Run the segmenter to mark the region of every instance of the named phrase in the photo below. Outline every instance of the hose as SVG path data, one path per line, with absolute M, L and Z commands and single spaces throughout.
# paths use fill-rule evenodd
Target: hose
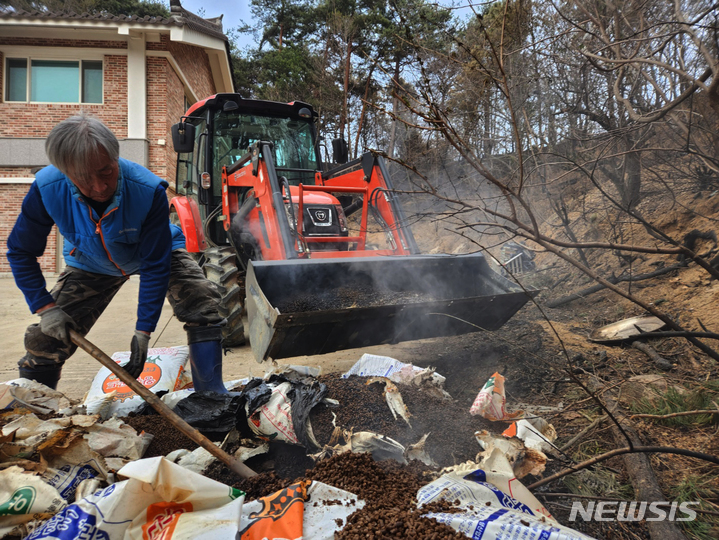
M 212 247 L 218 247 L 218 245 L 212 241 L 209 231 L 209 226 L 210 222 L 214 220 L 218 214 L 222 211 L 222 206 L 220 205 L 208 215 L 203 224 L 203 230 L 207 243 Z

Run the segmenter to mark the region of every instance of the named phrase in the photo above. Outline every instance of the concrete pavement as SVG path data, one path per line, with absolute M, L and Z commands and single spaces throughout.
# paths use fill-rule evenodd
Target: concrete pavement
M 25 330 L 28 325 L 39 321 L 39 316 L 31 314 L 22 294 L 17 288 L 11 275 L 0 275 L 0 327 L 4 341 L 0 354 L 0 382 L 18 378 L 17 362 L 25 353 L 23 342 Z M 92 343 L 110 356 L 115 352 L 128 350 L 135 326 L 137 302 L 139 291 L 139 276 L 133 276 L 121 289 L 86 337 Z M 58 389 L 71 399 L 82 400 L 101 364 L 82 350 L 78 350 L 64 365 Z M 299 357 L 281 360 L 281 364 L 296 364 L 322 367 L 323 373 L 345 371 L 355 363 L 364 352 L 392 356 L 401 360 L 401 345 L 371 347 L 308 357 Z M 257 363 L 248 345 L 230 350 L 223 359 L 223 377 L 225 381 L 252 376 L 261 376 L 273 366 L 270 362 Z M 174 317 L 169 303 L 165 301 L 160 321 L 150 340 L 150 347 L 168 347 L 186 344 L 186 335 L 180 322 Z M 49 291 L 57 278 L 47 277 Z

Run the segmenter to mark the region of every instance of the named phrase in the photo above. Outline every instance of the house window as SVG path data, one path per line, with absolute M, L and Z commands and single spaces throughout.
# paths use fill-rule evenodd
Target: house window
M 6 101 L 66 103 L 102 103 L 103 90 L 102 85 L 103 76 L 102 61 L 76 60 L 42 60 L 22 58 L 7 58 L 6 63 Z

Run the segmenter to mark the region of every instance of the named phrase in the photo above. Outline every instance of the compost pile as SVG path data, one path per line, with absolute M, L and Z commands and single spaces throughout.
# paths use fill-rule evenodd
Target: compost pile
M 304 478 L 319 481 L 353 493 L 366 502 L 366 506 L 353 514 L 338 538 L 366 538 L 368 533 L 377 538 L 466 538 L 448 526 L 422 516 L 430 510 L 416 508 L 416 494 L 418 489 L 432 480 L 427 473 L 438 470 L 415 461 L 405 466 L 391 460 L 377 462 L 368 454 L 346 453 L 315 462 L 302 446 L 271 442 L 269 453 L 250 458 L 245 464 L 260 474 L 250 479 L 242 479 L 220 462 L 214 463 L 204 475 L 244 491 L 248 501 L 269 495 Z M 328 387 L 327 397 L 339 401 L 337 408 L 321 404 L 312 409 L 310 420 L 315 437 L 321 446 L 328 443 L 335 425 L 355 431 L 370 431 L 390 437 L 404 445 L 416 443 L 424 434 L 429 433 L 426 445 L 427 452 L 441 468 L 474 459 L 481 448 L 474 437 L 474 431 L 493 428 L 493 423 L 477 416 L 470 416 L 467 407 L 452 400 L 432 396 L 423 390 L 407 384 L 397 384 L 411 417 L 411 427 L 401 418 L 394 418 L 383 396 L 384 386 L 365 377 L 352 376 L 344 380 L 336 373 L 317 378 Z M 194 449 L 197 445 L 179 432 L 160 415 L 132 415 L 125 420 L 139 432 L 145 431 L 155 436 L 144 457 L 163 456 L 179 448 Z M 448 506 L 442 511 L 452 511 Z
M 367 378 L 352 376 L 344 380 L 336 373 L 317 378 L 328 387 L 327 397 L 339 401 L 339 407 L 331 407 L 321 404 L 312 409 L 310 420 L 315 437 L 321 446 L 328 443 L 335 425 L 355 432 L 368 431 L 387 436 L 404 445 L 414 444 L 425 434 L 429 433 L 425 448 L 439 467 L 453 466 L 475 458 L 482 449 L 474 437 L 475 432 L 483 429 L 501 433 L 506 424 L 490 422 L 479 416 L 470 416 L 467 407 L 455 401 L 435 397 L 414 386 L 403 384 L 396 384 L 411 415 L 411 428 L 400 418 L 394 418 L 383 396 L 383 386 L 377 382 L 369 383 Z M 143 431 L 152 434 L 154 438 L 144 457 L 166 455 L 175 450 L 183 448 L 192 450 L 198 445 L 182 434 L 161 416 L 153 415 L 131 415 L 125 421 L 139 432 Z M 246 463 L 255 470 L 272 469 L 277 474 L 291 480 L 302 476 L 315 464 L 302 447 L 280 443 L 272 443 L 269 455 L 253 458 Z M 227 475 L 234 475 L 231 471 L 225 470 L 212 477 L 227 484 Z
M 505 429 L 506 424 L 490 422 L 479 416 L 470 416 L 467 407 L 455 401 L 432 396 L 415 386 L 404 384 L 396 384 L 411 415 L 410 419 L 411 427 L 401 419 L 394 418 L 383 396 L 384 386 L 377 382 L 371 382 L 367 378 L 352 376 L 343 380 L 337 373 L 319 377 L 321 381 L 329 387 L 328 397 L 340 401 L 340 408 L 321 406 L 314 408 L 310 417 L 316 439 L 322 445 L 328 442 L 333 430 L 333 412 L 336 417 L 336 426 L 353 427 L 354 431 L 370 431 L 386 435 L 405 446 L 416 443 L 423 435 L 429 433 L 426 445 L 428 453 L 440 467 L 452 466 L 475 458 L 476 454 L 482 450 L 474 436 L 475 432 L 481 430 L 500 432 Z

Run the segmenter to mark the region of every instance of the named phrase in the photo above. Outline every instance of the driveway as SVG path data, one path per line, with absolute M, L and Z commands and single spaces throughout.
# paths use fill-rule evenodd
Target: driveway
M 31 314 L 22 294 L 17 288 L 11 275 L 0 275 L 0 328 L 5 338 L 5 344 L 0 351 L 0 382 L 18 378 L 17 362 L 24 355 L 23 336 L 28 325 L 39 321 L 39 317 Z M 86 337 L 91 342 L 110 356 L 115 352 L 128 350 L 134 329 L 139 288 L 139 276 L 133 276 L 121 289 Z M 83 399 L 101 364 L 82 350 L 78 350 L 65 364 L 57 389 L 71 399 Z M 345 371 L 355 363 L 364 352 L 392 356 L 392 351 L 400 352 L 401 345 L 372 347 L 309 357 L 305 356 L 280 360 L 281 364 L 296 364 L 322 367 L 323 373 Z M 251 376 L 260 377 L 273 367 L 271 362 L 257 363 L 248 345 L 230 350 L 223 359 L 223 379 L 227 381 Z M 166 301 L 156 330 L 151 337 L 150 348 L 186 345 L 186 335 L 180 322 L 174 317 L 170 304 Z M 48 291 L 54 284 L 56 278 L 48 278 Z

